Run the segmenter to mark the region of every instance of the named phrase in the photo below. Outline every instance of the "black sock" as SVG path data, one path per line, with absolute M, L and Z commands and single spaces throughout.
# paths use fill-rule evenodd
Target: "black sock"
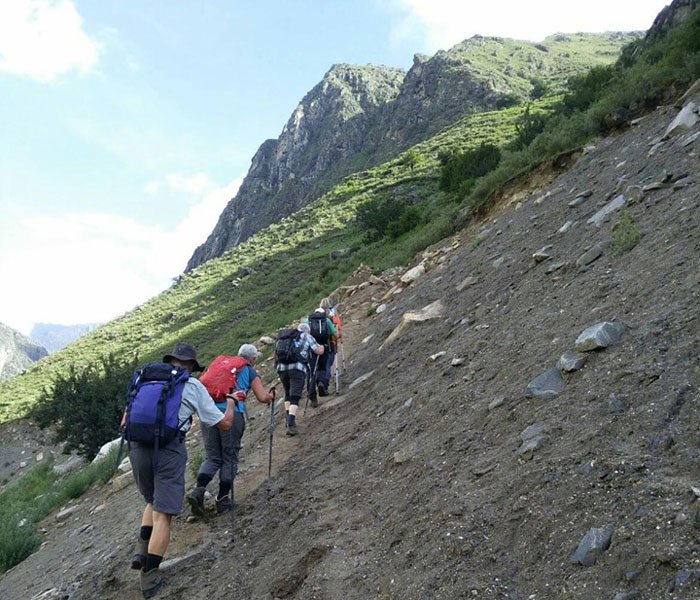
M 295 425 L 295 415 L 289 414 L 287 420 L 287 425 L 291 426 L 294 425 Z
M 199 474 L 197 477 L 197 481 L 196 483 L 197 487 L 206 487 L 208 484 L 212 479 L 212 477 L 208 475 L 204 474 Z
M 219 488 L 219 492 L 217 498 L 220 499 L 225 498 L 223 497 L 228 496 L 232 486 L 231 482 L 220 482 Z
M 145 566 L 144 571 L 150 571 L 158 568 L 162 561 L 163 557 L 155 554 L 148 553 L 146 558 L 146 562 Z
M 150 540 L 153 528 L 152 526 L 141 526 L 140 533 L 140 537 L 141 539 L 146 541 Z

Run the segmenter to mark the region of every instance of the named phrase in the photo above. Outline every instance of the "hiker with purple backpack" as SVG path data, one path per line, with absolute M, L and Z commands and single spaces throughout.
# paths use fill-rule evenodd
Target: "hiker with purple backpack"
M 228 398 L 224 412 L 219 409 L 203 385 L 190 374 L 204 369 L 197 360 L 195 348 L 188 343 L 176 343 L 173 353 L 163 356 L 163 362 L 146 365 L 135 373 L 130 388 L 124 419 L 124 438 L 129 442 L 129 456 L 136 484 L 146 502 L 135 552 L 130 567 L 139 569 L 141 589 L 144 598 L 150 598 L 156 595 L 162 583 L 159 568 L 170 541 L 172 517 L 181 513 L 185 491 L 185 471 L 187 459 L 185 436 L 192 424 L 192 416 L 196 413 L 203 424 L 224 431 L 231 430 L 234 417 L 234 399 Z

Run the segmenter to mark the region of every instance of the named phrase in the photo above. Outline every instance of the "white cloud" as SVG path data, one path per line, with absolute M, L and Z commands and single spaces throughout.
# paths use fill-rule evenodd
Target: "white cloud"
M 499 2 L 485 2 L 473 0 L 394 0 L 394 5 L 401 15 L 392 32 L 392 40 L 399 41 L 423 37 L 424 51 L 432 53 L 439 49 L 447 49 L 455 44 L 476 34 L 539 41 L 555 32 L 589 32 L 645 30 L 650 27 L 656 15 L 671 0 L 589 0 L 585 3 L 555 2 L 548 0 L 503 0 Z
M 97 63 L 100 52 L 100 45 L 84 32 L 82 20 L 71 0 L 3 0 L 0 4 L 0 70 L 32 78 L 44 82 L 49 82 L 64 74 L 74 70 L 84 73 L 89 72 Z
M 165 231 L 159 226 L 112 214 L 12 215 L 0 222 L 0 279 L 2 290 L 0 294 L 0 321 L 26 334 L 35 322 L 70 324 L 109 321 L 153 297 L 168 287 L 173 277 L 181 272 L 196 246 L 202 243 L 213 228 L 223 208 L 235 194 L 243 177 L 219 188 L 211 184 L 190 206 L 187 217 L 172 231 Z M 201 183 L 203 174 L 197 174 L 191 181 Z M 188 181 L 175 178 L 174 182 Z

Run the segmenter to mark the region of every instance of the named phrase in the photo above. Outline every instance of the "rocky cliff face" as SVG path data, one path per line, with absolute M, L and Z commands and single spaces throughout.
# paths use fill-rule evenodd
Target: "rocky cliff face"
M 0 380 L 7 378 L 22 372 L 32 363 L 42 358 L 48 354 L 47 350 L 16 331 L 5 325 L 0 322 Z
M 432 57 L 417 55 L 409 72 L 381 66 L 334 65 L 298 105 L 277 140 L 266 140 L 253 157 L 250 169 L 239 191 L 226 208 L 206 242 L 197 248 L 186 267 L 188 271 L 244 241 L 256 232 L 294 212 L 316 199 L 346 175 L 379 164 L 432 135 L 467 114 L 491 109 L 528 98 L 537 77 L 555 82 L 599 62 L 610 62 L 624 44 L 635 38 L 633 34 L 608 33 L 553 36 L 541 44 L 476 36 Z

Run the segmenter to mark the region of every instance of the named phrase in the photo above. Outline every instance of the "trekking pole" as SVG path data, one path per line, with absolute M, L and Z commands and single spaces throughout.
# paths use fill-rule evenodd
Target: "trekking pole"
M 346 368 L 345 358 L 344 347 L 344 343 L 342 339 L 340 341 L 342 364 L 343 372 L 345 372 Z
M 270 403 L 269 450 L 268 467 L 267 490 L 268 498 L 269 500 L 271 489 L 271 480 L 272 458 L 273 443 L 274 421 L 274 413 L 276 394 L 276 387 L 274 386 L 269 390 L 273 397 Z
M 335 373 L 334 371 L 335 385 L 335 394 L 338 395 L 339 393 L 339 374 L 337 360 L 334 363 L 334 367 Z
M 316 373 L 316 369 L 318 365 L 319 360 L 318 359 L 318 355 L 316 355 L 316 359 L 314 363 L 314 367 L 309 380 L 309 384 L 315 387 L 316 385 L 315 379 Z M 309 399 L 309 385 L 307 385 L 307 395 L 306 402 L 304 408 L 304 416 L 308 407 Z

